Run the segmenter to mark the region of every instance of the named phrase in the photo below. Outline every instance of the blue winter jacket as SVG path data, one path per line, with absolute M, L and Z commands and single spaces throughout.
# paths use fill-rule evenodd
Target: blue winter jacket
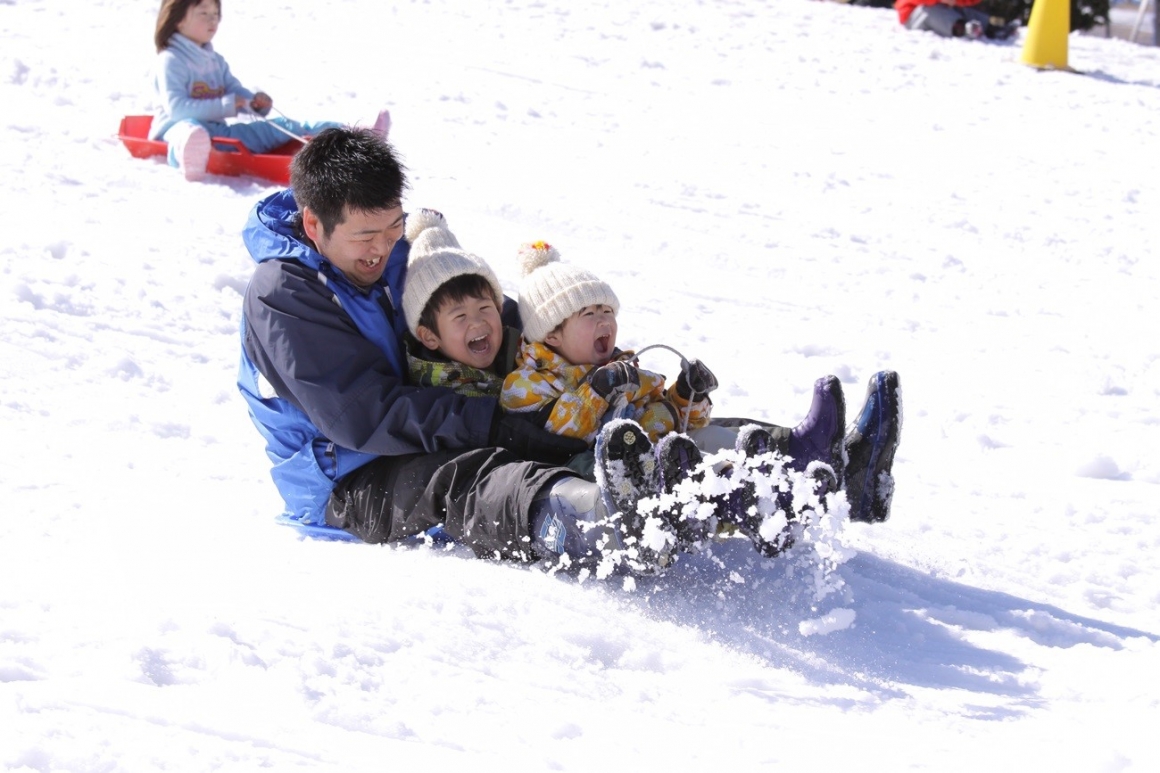
M 395 245 L 379 284 L 362 290 L 299 237 L 297 206 L 289 189 L 270 196 L 255 205 L 242 235 L 257 266 L 244 294 L 242 329 L 242 354 L 238 384 L 273 463 L 272 476 L 286 504 L 286 515 L 305 524 L 324 524 L 326 504 L 336 480 L 379 456 L 486 447 L 498 401 L 492 398 L 460 396 L 448 389 L 407 387 L 403 336 L 407 326 L 399 303 L 407 270 L 409 244 L 402 239 Z

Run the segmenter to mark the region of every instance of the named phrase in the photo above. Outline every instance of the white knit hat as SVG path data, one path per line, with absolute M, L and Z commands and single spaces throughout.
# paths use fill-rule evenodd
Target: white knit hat
M 557 249 L 542 241 L 522 245 L 517 256 L 523 278 L 519 293 L 519 308 L 525 339 L 534 342 L 540 342 L 566 319 L 587 305 L 607 305 L 619 313 L 619 301 L 610 286 L 588 271 L 561 261 Z
M 476 274 L 487 279 L 501 304 L 504 296 L 502 288 L 495 273 L 484 260 L 463 250 L 455 237 L 450 231 L 442 214 L 429 208 L 408 214 L 406 219 L 405 238 L 411 244 L 402 303 L 405 319 L 412 334 L 416 336 L 420 316 L 433 294 L 446 282 L 460 275 Z

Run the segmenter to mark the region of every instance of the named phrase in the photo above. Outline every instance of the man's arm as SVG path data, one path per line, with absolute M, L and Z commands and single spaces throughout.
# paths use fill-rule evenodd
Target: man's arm
M 348 449 L 375 454 L 390 455 L 487 446 L 497 404 L 493 398 L 463 397 L 447 389 L 409 387 L 377 345 L 365 338 L 311 269 L 290 261 L 268 261 L 258 266 L 247 290 L 243 307 L 246 335 L 243 344 L 252 361 L 278 394 L 303 411 L 327 438 Z

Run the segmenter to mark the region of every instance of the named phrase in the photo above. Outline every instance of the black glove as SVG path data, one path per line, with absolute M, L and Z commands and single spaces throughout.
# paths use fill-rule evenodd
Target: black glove
M 518 414 L 508 414 L 497 408 L 492 421 L 489 439 L 489 444 L 506 449 L 527 460 L 556 464 L 566 463 L 570 458 L 587 450 L 589 446 L 583 439 L 554 434 L 544 429 L 525 417 Z
M 629 363 L 622 361 L 615 361 L 595 369 L 588 375 L 588 382 L 592 390 L 606 400 L 611 402 L 616 395 L 635 389 L 640 385 L 639 373 L 635 367 Z
M 676 392 L 684 399 L 689 400 L 694 392 L 702 398 L 717 388 L 718 384 L 716 377 L 700 360 L 695 359 L 688 362 L 687 367 L 683 368 L 676 382 Z

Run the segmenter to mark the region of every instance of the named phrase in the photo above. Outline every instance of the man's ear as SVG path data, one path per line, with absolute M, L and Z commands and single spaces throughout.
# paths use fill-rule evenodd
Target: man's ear
M 304 207 L 302 211 L 302 216 L 301 220 L 304 234 L 317 246 L 319 240 L 318 238 L 322 233 L 323 228 L 320 220 L 309 207 Z
M 418 325 L 416 331 L 416 336 L 419 341 L 430 350 L 438 350 L 440 346 L 440 339 L 432 330 L 422 325 Z

